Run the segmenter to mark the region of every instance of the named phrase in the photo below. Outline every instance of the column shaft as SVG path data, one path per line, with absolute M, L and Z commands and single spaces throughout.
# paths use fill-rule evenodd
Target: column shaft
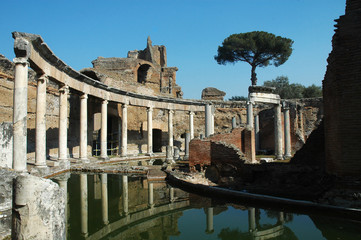
M 154 207 L 154 201 L 153 188 L 153 184 L 152 182 L 148 182 L 148 203 L 149 207 Z
M 251 102 L 247 102 L 247 126 L 253 129 L 254 128 L 254 124 L 253 120 L 254 122 L 253 111 L 253 103 Z
M 59 97 L 59 141 L 58 158 L 61 162 L 67 159 L 67 130 L 68 100 L 68 91 L 69 91 L 67 86 L 63 86 L 63 87 L 59 89 L 60 96 Z
M 128 105 L 124 104 L 122 106 L 122 133 L 121 150 L 121 156 L 127 156 L 127 109 Z
M 14 58 L 15 68 L 14 90 L 13 105 L 13 167 L 15 171 L 19 172 L 23 172 L 27 171 L 27 106 L 28 84 L 28 63 L 26 58 Z
M 275 122 L 274 120 L 275 126 L 275 153 L 276 159 L 283 159 L 283 151 L 282 147 L 283 143 L 282 130 L 281 108 L 281 105 L 279 104 L 277 105 L 276 105 L 274 109 L 275 113 Z
M 46 86 L 47 76 L 42 75 L 44 76 L 39 77 L 37 83 L 37 88 L 36 111 L 36 138 L 35 161 L 35 165 L 38 167 L 46 167 L 46 115 L 45 117 L 46 111 Z
M 184 160 L 188 160 L 189 158 L 189 149 L 190 137 L 190 133 L 188 132 L 186 132 L 185 137 L 185 153 Z
M 107 153 L 107 110 L 108 102 L 107 100 L 103 100 L 102 102 L 101 111 L 101 137 L 100 141 L 101 147 L 101 152 L 100 157 L 104 159 L 106 159 L 108 158 Z
M 236 118 L 237 117 L 232 117 L 232 129 L 235 129 L 237 127 Z
M 173 147 L 173 115 L 174 111 L 173 110 L 169 110 L 168 113 L 168 145 Z
M 205 136 L 206 138 L 210 136 L 211 135 L 212 127 L 211 129 L 212 119 L 212 115 L 211 117 L 212 113 L 211 106 L 210 104 L 206 104 L 205 107 Z
M 189 125 L 190 139 L 192 140 L 194 137 L 194 112 L 190 111 L 189 114 Z
M 290 158 L 292 156 L 291 153 L 291 137 L 290 130 L 291 132 L 290 125 L 290 117 L 289 108 L 287 107 L 285 108 L 284 109 L 284 126 L 285 144 L 285 156 L 286 158 Z
M 81 200 L 80 204 L 81 210 L 81 232 L 83 236 L 87 236 L 88 234 L 88 192 L 87 179 L 87 175 L 85 174 L 80 174 L 80 194 Z
M 148 141 L 147 152 L 150 156 L 153 152 L 153 136 L 152 132 L 153 132 L 152 120 L 152 116 L 153 108 L 149 107 L 147 109 L 147 128 L 148 134 L 147 139 Z
M 126 216 L 127 215 L 129 210 L 128 209 L 128 176 L 124 175 L 122 177 L 122 196 L 123 212 Z
M 102 193 L 102 214 L 103 222 L 106 226 L 109 222 L 108 217 L 108 197 L 107 180 L 107 174 L 101 174 Z
M 256 151 L 259 151 L 260 149 L 259 130 L 260 132 L 259 125 L 259 116 L 258 114 L 254 117 L 255 133 L 255 145 Z
M 79 158 L 84 161 L 88 161 L 87 152 L 87 107 L 87 103 L 88 95 L 84 93 L 80 98 L 80 149 Z
M 213 208 L 207 208 L 206 211 L 206 233 L 212 233 L 214 232 L 213 219 Z
M 249 230 L 252 232 L 256 230 L 256 221 L 255 210 L 256 212 L 255 208 L 249 208 L 248 212 L 249 226 Z

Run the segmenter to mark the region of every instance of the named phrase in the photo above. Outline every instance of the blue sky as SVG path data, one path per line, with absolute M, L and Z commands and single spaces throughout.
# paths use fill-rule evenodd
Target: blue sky
M 163 45 L 167 47 L 168 66 L 175 66 L 179 68 L 177 75 L 177 83 L 183 88 L 184 98 L 200 99 L 201 91 L 206 87 L 215 87 L 226 92 L 226 98 L 233 96 L 246 96 L 250 82 L 250 66 L 243 62 L 227 65 L 218 65 L 213 58 L 223 40 L 231 34 L 253 31 L 265 31 L 294 40 L 293 52 L 288 61 L 279 67 L 270 66 L 257 69 L 258 85 L 282 75 L 288 76 L 291 83 L 300 83 L 306 86 L 313 84 L 321 86 L 327 64 L 327 57 L 331 50 L 331 40 L 334 33 L 334 19 L 344 14 L 345 0 L 155 0 L 151 1 L 137 0 L 89 0 L 85 1 L 69 0 L 56 1 L 46 0 L 3 0 L 0 18 L 0 53 L 10 59 L 14 58 L 11 31 L 19 31 L 40 34 L 55 54 L 76 70 L 92 66 L 90 62 L 98 57 L 126 57 L 128 50 L 145 49 L 147 36 L 151 36 L 154 45 Z

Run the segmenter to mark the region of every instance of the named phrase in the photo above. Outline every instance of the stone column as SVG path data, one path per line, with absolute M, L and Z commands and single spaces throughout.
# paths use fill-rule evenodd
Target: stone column
M 281 106 L 282 105 L 278 104 L 274 106 L 275 116 L 275 122 L 274 120 L 275 128 L 275 153 L 276 159 L 283 159 L 283 155 L 282 144 L 283 146 L 282 127 L 281 110 Z
M 206 211 L 206 233 L 209 234 L 213 233 L 214 232 L 213 219 L 213 208 L 207 208 Z
M 67 154 L 67 132 L 68 118 L 67 120 L 68 112 L 68 95 L 69 91 L 68 86 L 64 86 L 59 89 L 59 95 L 60 93 L 59 100 L 59 143 L 58 156 L 58 160 L 62 162 L 70 162 L 66 159 L 68 159 Z
M 170 187 L 170 202 L 173 203 L 174 201 L 174 188 L 172 187 Z
M 129 197 L 128 192 L 128 176 L 124 175 L 122 177 L 122 199 L 123 209 L 123 213 L 126 215 L 128 215 L 129 210 L 128 209 L 128 195 Z
M 87 122 L 88 118 L 87 113 L 87 102 L 88 96 L 85 92 L 80 98 L 80 135 L 79 158 L 84 162 L 89 162 L 87 154 Z
M 256 223 L 255 208 L 249 208 L 248 211 L 249 228 L 250 233 L 251 232 L 254 232 L 256 229 Z
M 188 132 L 186 132 L 185 137 L 185 153 L 184 160 L 188 160 L 189 158 L 189 149 L 190 137 L 190 133 Z
M 172 147 L 173 147 L 173 116 L 174 112 L 173 110 L 169 110 L 168 113 L 168 145 Z
M 215 134 L 214 133 L 214 127 L 215 119 L 214 121 L 215 109 L 213 105 L 212 104 L 211 111 L 211 135 Z
M 46 115 L 45 117 L 46 111 L 46 85 L 48 78 L 46 75 L 43 75 L 37 79 L 37 87 L 36 110 L 36 138 L 35 159 L 35 163 L 36 167 L 43 168 L 47 167 L 46 164 Z
M 127 110 L 128 106 L 127 104 L 123 104 L 122 107 L 122 118 L 121 135 L 121 156 L 125 157 L 126 155 L 127 157 Z
M 289 108 L 288 106 L 284 106 L 284 128 L 285 146 L 285 158 L 289 158 L 292 156 L 291 153 L 291 137 L 290 130 L 291 132 L 290 125 L 290 117 Z
M 210 104 L 206 104 L 205 107 L 205 136 L 206 138 L 210 136 L 212 131 L 212 126 L 211 128 L 212 120 L 212 108 L 211 110 L 212 106 Z
M 236 117 L 232 117 L 232 129 L 235 129 L 237 126 L 236 121 Z
M 102 214 L 103 224 L 107 225 L 109 223 L 108 216 L 108 197 L 107 180 L 107 174 L 101 174 L 102 194 Z
M 253 129 L 254 128 L 254 124 L 253 120 L 254 122 L 253 111 L 253 103 L 249 101 L 247 103 L 247 126 Z
M 27 58 L 14 58 L 15 68 L 14 90 L 13 105 L 13 166 L 14 170 L 18 172 L 27 172 L 27 106 L 28 84 L 28 63 Z
M 259 114 L 255 115 L 254 119 L 255 133 L 255 146 L 256 152 L 260 150 L 259 134 L 259 115 L 257 115 Z
M 105 160 L 106 159 L 108 159 L 107 152 L 107 110 L 108 102 L 107 100 L 103 100 L 102 102 L 101 111 L 101 137 L 100 141 L 101 147 L 101 152 L 100 157 Z
M 155 207 L 154 206 L 154 199 L 153 188 L 153 184 L 152 182 L 148 182 L 148 206 L 151 208 Z
M 81 219 L 81 232 L 84 237 L 87 237 L 88 235 L 88 197 L 87 174 L 80 174 L 80 195 Z
M 189 113 L 189 125 L 190 139 L 192 140 L 194 137 L 194 113 L 195 112 L 191 111 Z
M 152 122 L 152 115 L 153 109 L 152 107 L 148 107 L 147 110 L 147 122 L 148 140 L 147 153 L 148 155 L 152 155 L 153 153 L 153 142 L 152 144 L 153 138 L 152 133 L 153 129 Z

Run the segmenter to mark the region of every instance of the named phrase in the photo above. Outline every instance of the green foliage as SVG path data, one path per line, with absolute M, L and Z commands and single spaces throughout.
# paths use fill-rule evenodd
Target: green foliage
M 274 35 L 274 34 L 261 31 L 250 32 L 237 34 L 232 34 L 223 41 L 222 46 L 218 46 L 218 54 L 214 57 L 218 64 L 234 63 L 240 61 L 246 62 L 251 65 L 251 77 L 252 85 L 257 85 L 257 80 L 255 71 L 256 67 L 265 67 L 274 64 L 276 67 L 281 65 L 287 61 L 292 52 L 292 47 L 293 41 L 290 39 Z
M 229 98 L 229 101 L 246 101 L 249 99 L 247 97 L 241 96 L 231 96 L 233 97 Z
M 322 97 L 322 88 L 319 86 L 314 85 L 314 84 L 308 87 L 306 87 L 300 84 L 289 84 L 289 81 L 287 76 L 280 76 L 275 79 L 270 81 L 265 81 L 263 85 L 269 87 L 274 87 L 276 88 L 275 92 L 280 95 L 281 99 L 288 99 L 307 98 Z

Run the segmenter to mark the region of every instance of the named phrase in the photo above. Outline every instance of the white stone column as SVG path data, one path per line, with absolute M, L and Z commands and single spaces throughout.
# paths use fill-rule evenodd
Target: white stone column
M 173 147 L 173 116 L 174 112 L 173 110 L 169 110 L 168 113 L 168 145 L 172 147 Z
M 152 182 L 148 182 L 148 206 L 151 208 L 155 207 L 154 206 L 154 199 L 153 188 L 153 184 Z
M 107 150 L 107 112 L 108 102 L 107 100 L 103 100 L 102 102 L 101 111 L 101 137 L 100 141 L 101 147 L 101 152 L 100 157 L 103 159 L 108 159 Z
M 292 156 L 291 153 L 291 137 L 290 130 L 291 132 L 290 125 L 290 115 L 289 108 L 288 106 L 284 106 L 284 125 L 285 149 L 285 158 L 289 158 Z
M 127 156 L 127 110 L 128 106 L 127 104 L 123 104 L 122 107 L 122 123 L 121 132 L 122 136 L 121 141 L 121 156 Z
M 67 119 L 68 113 L 68 96 L 69 90 L 68 86 L 64 86 L 59 89 L 59 95 L 60 93 L 59 100 L 59 143 L 58 156 L 58 160 L 61 161 L 68 162 L 67 151 L 67 133 L 68 117 Z
M 206 233 L 208 233 L 209 234 L 214 232 L 213 217 L 213 208 L 207 208 L 206 211 Z
M 152 116 L 153 109 L 152 107 L 148 107 L 147 110 L 147 128 L 148 134 L 147 138 L 148 142 L 147 149 L 147 153 L 148 155 L 152 155 L 153 153 L 153 136 L 152 131 L 153 133 Z
M 190 134 L 191 133 L 187 132 L 185 134 L 185 151 L 184 160 L 188 160 L 189 158 L 189 148 L 190 138 Z
M 79 158 L 84 162 L 89 162 L 87 154 L 87 123 L 88 119 L 87 112 L 87 102 L 88 96 L 85 92 L 80 98 L 80 145 Z
M 249 101 L 247 103 L 247 125 L 248 127 L 253 129 L 254 128 L 254 124 L 253 109 L 253 103 Z
M 102 214 L 103 224 L 107 225 L 109 223 L 108 216 L 108 197 L 107 180 L 107 174 L 101 174 L 102 193 Z
M 27 106 L 28 84 L 28 63 L 27 58 L 14 58 L 15 68 L 14 90 L 13 105 L 13 166 L 14 170 L 18 172 L 27 172 Z
M 212 104 L 211 111 L 211 135 L 215 134 L 214 133 L 215 118 L 214 120 L 215 113 L 215 109 L 213 105 Z
M 274 120 L 275 128 L 275 153 L 276 159 L 283 159 L 283 151 L 282 147 L 283 143 L 282 125 L 281 112 L 281 106 L 282 105 L 278 104 L 274 106 L 275 116 L 275 122 Z
M 237 128 L 236 117 L 232 117 L 232 129 L 233 129 Z
M 212 106 L 210 104 L 206 104 L 205 107 L 205 136 L 206 138 L 210 136 L 212 131 L 212 126 L 211 128 L 212 120 Z
M 128 203 L 128 176 L 124 175 L 122 177 L 122 197 L 123 213 L 126 215 L 128 215 L 129 210 L 128 207 L 129 206 Z
M 43 75 L 37 79 L 37 87 L 36 110 L 36 138 L 35 159 L 35 163 L 36 167 L 42 168 L 47 167 L 46 164 L 46 115 L 45 117 L 46 111 L 46 85 L 48 78 L 46 75 Z
M 259 116 L 257 113 L 254 118 L 255 132 L 255 144 L 256 152 L 260 150 L 260 146 L 259 133 L 260 129 L 259 128 Z
M 88 193 L 87 178 L 87 174 L 80 174 L 80 197 L 81 217 L 81 232 L 84 237 L 88 236 Z
M 195 112 L 191 111 L 189 113 L 189 127 L 190 139 L 192 140 L 194 137 L 194 113 Z

